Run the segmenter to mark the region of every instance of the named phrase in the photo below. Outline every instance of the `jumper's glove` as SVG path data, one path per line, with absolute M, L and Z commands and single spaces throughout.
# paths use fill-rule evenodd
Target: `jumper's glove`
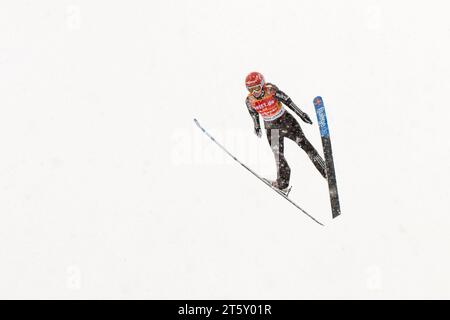
M 262 135 L 262 131 L 260 127 L 255 127 L 254 130 L 256 135 L 260 138 Z
M 309 124 L 312 124 L 312 122 L 310 118 L 305 112 L 301 111 L 298 114 L 301 119 L 305 122 Z

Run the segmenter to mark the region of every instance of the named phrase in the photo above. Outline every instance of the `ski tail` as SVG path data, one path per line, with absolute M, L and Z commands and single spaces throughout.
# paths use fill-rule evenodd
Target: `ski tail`
M 281 191 L 275 188 L 268 182 L 254 171 L 246 165 L 243 163 L 232 154 L 212 136 L 201 126 L 198 120 L 194 118 L 195 123 L 203 132 L 208 137 L 227 154 L 243 167 L 264 183 L 270 187 L 271 189 L 275 191 L 287 200 L 306 215 L 321 226 L 325 226 L 322 223 L 317 220 L 294 202 L 289 198 Z

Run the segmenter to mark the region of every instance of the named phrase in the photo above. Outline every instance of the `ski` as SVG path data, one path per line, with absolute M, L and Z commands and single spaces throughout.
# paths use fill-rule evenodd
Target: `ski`
M 313 101 L 316 112 L 317 117 L 321 136 L 325 159 L 327 176 L 329 191 L 332 213 L 332 217 L 335 218 L 341 214 L 338 194 L 337 185 L 332 152 L 331 141 L 327 120 L 323 99 L 318 95 Z
M 255 172 L 246 165 L 239 160 L 232 154 L 223 146 L 212 136 L 201 126 L 197 119 L 194 119 L 195 124 L 200 128 L 205 135 L 206 135 L 217 145 L 226 153 L 243 167 L 251 173 L 261 181 L 288 201 L 314 221 L 320 225 L 324 226 L 322 223 L 317 220 L 298 205 L 282 192 L 276 188 L 271 185 L 268 180 L 262 177 Z

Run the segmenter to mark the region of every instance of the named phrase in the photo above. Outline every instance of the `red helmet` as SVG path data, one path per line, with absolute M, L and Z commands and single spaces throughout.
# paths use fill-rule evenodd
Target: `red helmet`
M 249 92 L 256 98 L 258 98 L 262 96 L 264 91 L 263 89 L 265 85 L 265 81 L 263 75 L 257 72 L 253 72 L 246 76 L 246 86 Z
M 264 78 L 262 74 L 258 72 L 250 72 L 252 73 L 248 74 L 245 80 L 245 83 L 247 88 L 257 86 L 264 86 L 265 82 Z

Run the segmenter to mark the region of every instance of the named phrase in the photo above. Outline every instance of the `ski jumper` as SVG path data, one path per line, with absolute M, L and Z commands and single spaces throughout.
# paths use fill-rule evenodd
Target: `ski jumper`
M 290 176 L 291 170 L 284 156 L 284 138 L 291 139 L 305 151 L 315 166 L 322 176 L 326 177 L 325 162 L 305 136 L 297 120 L 284 108 L 283 104 L 300 116 L 304 114 L 292 101 L 285 93 L 280 90 L 273 84 L 267 83 L 260 97 L 256 98 L 251 94 L 247 95 L 246 104 L 249 112 L 253 120 L 255 128 L 260 128 L 260 124 L 259 115 L 261 115 L 264 121 L 264 126 L 266 130 L 266 135 L 274 155 L 277 167 L 277 182 L 278 188 L 283 189 L 289 186 Z

